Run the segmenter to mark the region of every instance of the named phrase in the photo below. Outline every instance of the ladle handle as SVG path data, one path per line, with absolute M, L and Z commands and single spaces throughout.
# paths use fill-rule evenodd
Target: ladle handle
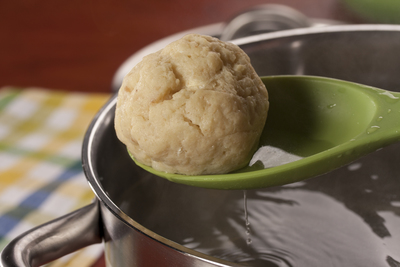
M 0 267 L 33 267 L 42 265 L 89 245 L 100 243 L 102 239 L 100 223 L 99 204 L 96 199 L 93 203 L 80 209 L 28 231 L 11 241 L 3 250 L 0 255 Z

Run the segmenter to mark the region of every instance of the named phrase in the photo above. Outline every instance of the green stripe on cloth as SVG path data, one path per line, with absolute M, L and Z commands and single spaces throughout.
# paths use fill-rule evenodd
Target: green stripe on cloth
M 22 156 L 31 158 L 35 159 L 39 161 L 46 161 L 52 163 L 59 164 L 57 165 L 67 166 L 76 160 L 67 157 L 51 154 L 46 153 L 42 151 L 31 151 L 16 147 L 12 145 L 0 142 L 0 151 L 1 151 L 17 156 Z
M 15 98 L 18 96 L 21 91 L 22 90 L 14 89 L 4 89 L 0 91 L 0 111 Z

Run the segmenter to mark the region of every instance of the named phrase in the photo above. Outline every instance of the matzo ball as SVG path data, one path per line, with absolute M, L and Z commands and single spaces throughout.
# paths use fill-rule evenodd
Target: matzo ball
M 266 120 L 269 105 L 267 90 L 251 65 L 249 57 L 237 46 L 208 36 L 190 34 L 168 45 L 163 49 L 147 56 L 126 75 L 118 94 L 115 121 L 115 127 L 117 135 L 137 161 L 160 171 L 190 175 L 227 173 L 244 167 L 251 158 L 256 148 Z

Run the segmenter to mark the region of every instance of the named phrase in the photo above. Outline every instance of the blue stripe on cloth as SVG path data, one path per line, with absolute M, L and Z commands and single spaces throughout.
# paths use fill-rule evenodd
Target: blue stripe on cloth
M 17 206 L 7 211 L 0 216 L 0 243 L 6 238 L 7 234 L 21 222 L 28 215 L 38 209 L 49 196 L 53 194 L 56 189 L 65 182 L 70 179 L 81 173 L 82 171 L 81 160 L 76 161 L 71 165 L 61 174 L 53 180 L 36 191 L 29 195 Z
M 0 239 L 1 241 L 1 237 L 4 236 L 16 226 L 16 225 L 21 221 L 17 219 L 6 214 L 0 217 Z
M 41 190 L 37 190 L 39 191 L 34 192 L 26 198 L 19 204 L 22 206 L 24 206 L 33 208 L 37 208 L 48 198 L 51 193 L 52 192 Z

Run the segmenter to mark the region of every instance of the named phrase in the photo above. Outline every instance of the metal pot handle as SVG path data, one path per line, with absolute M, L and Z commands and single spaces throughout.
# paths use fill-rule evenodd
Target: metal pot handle
M 100 223 L 99 204 L 96 199 L 94 202 L 87 206 L 28 231 L 11 241 L 3 250 L 0 255 L 0 267 L 16 267 L 39 266 L 54 260 L 89 245 L 100 243 L 102 239 Z
M 276 4 L 263 4 L 251 8 L 242 12 L 229 21 L 222 32 L 220 38 L 221 40 L 226 41 L 257 34 L 285 30 L 312 26 L 311 21 L 302 13 L 288 6 Z

